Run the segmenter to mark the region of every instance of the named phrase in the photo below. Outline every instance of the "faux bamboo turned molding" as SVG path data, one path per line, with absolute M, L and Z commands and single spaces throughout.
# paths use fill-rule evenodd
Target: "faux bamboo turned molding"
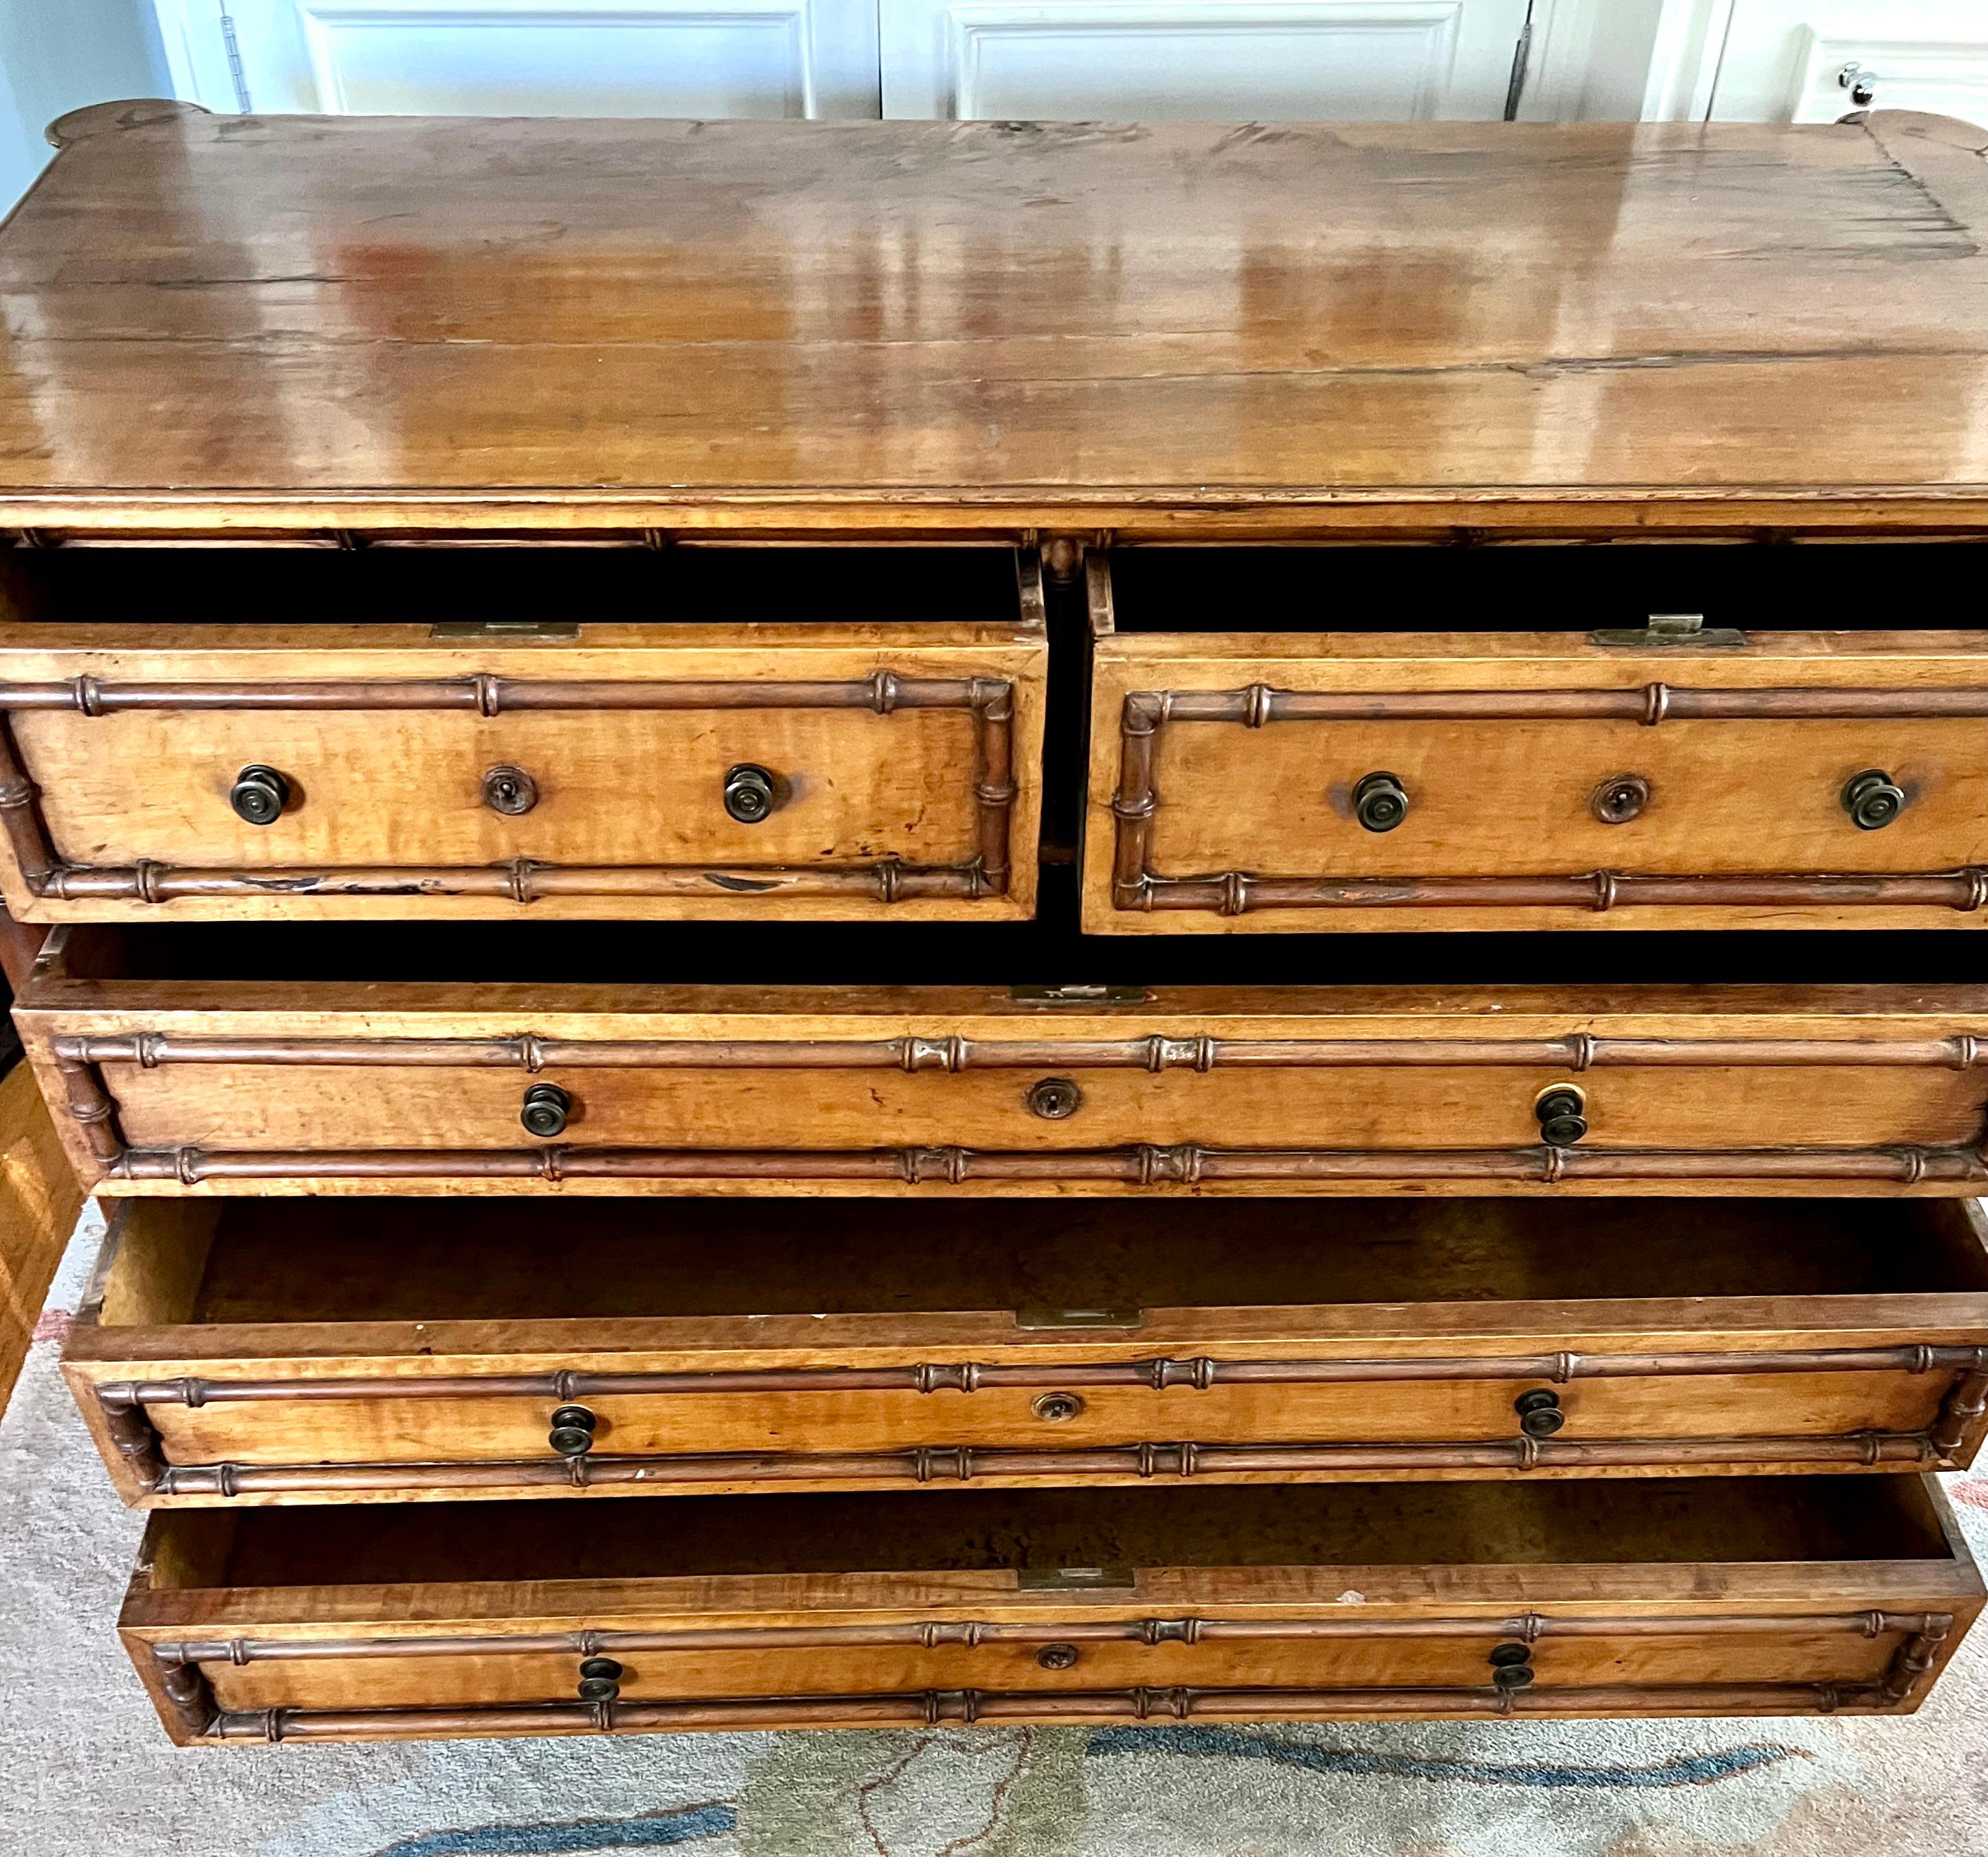
M 1066 1642 L 1195 1645 L 1204 1642 L 1381 1642 L 1487 1639 L 1533 1644 L 1545 1639 L 1760 1635 L 1797 1630 L 1801 1635 L 1914 1635 L 1951 1629 L 1950 1615 L 1870 1610 L 1839 1615 L 1584 1615 L 1562 1618 L 1530 1612 L 1511 1615 L 1390 1619 L 1158 1618 L 1036 1622 L 929 1619 L 914 1622 L 589 1630 L 521 1634 L 499 1632 L 349 1639 L 218 1639 L 151 1642 L 148 1649 L 161 1670 L 196 1663 L 255 1663 L 430 1656 L 571 1655 L 583 1657 L 613 1653 L 907 1646 L 928 1649 Z
M 869 1150 L 691 1150 L 649 1148 L 583 1148 L 310 1150 L 131 1149 L 123 1147 L 108 1099 L 79 1111 L 71 1107 L 108 1179 L 172 1182 L 190 1186 L 227 1179 L 515 1179 L 555 1182 L 577 1179 L 866 1181 L 911 1185 L 958 1185 L 972 1181 L 1069 1181 L 1151 1187 L 1251 1181 L 1510 1181 L 1550 1186 L 1573 1181 L 1871 1181 L 1904 1186 L 1988 1180 L 1988 1163 L 1972 1148 L 1918 1146 L 1734 1150 L 1594 1149 L 1544 1146 L 1477 1149 L 1222 1149 L 1193 1145 L 1041 1152 L 970 1150 L 957 1147 Z
M 50 1048 L 62 1064 L 260 1064 L 296 1066 L 548 1069 L 885 1069 L 905 1071 L 1107 1068 L 1207 1072 L 1219 1068 L 1549 1067 L 1580 1072 L 1602 1067 L 1754 1067 L 1848 1065 L 1969 1070 L 1988 1062 L 1988 1043 L 1970 1033 L 1924 1039 L 1637 1037 L 1576 1033 L 1543 1037 L 1437 1037 L 1239 1039 L 1158 1034 L 1108 1040 L 1054 1037 L 985 1040 L 942 1033 L 874 1040 L 574 1040 L 524 1034 L 508 1037 L 248 1037 L 141 1031 L 130 1034 L 56 1037 Z
M 1888 1464 L 1937 1470 L 1947 1462 L 1929 1432 L 1861 1432 L 1831 1436 L 1575 1440 L 1525 1436 L 1479 1442 L 1223 1444 L 1157 1443 L 1037 1450 L 995 1447 L 920 1447 L 905 1450 L 830 1453 L 606 1454 L 421 1463 L 164 1464 L 156 1454 L 125 1453 L 131 1467 L 156 1497 L 269 1497 L 370 1491 L 559 1488 L 659 1493 L 673 1486 L 820 1485 L 960 1483 L 990 1479 L 1125 1480 L 1357 1473 L 1397 1470 L 1526 1472 L 1538 1470 L 1804 1464 L 1868 1469 Z
M 1573 874 L 1267 876 L 1239 871 L 1167 877 L 1152 868 L 1153 824 L 1161 804 L 1154 772 L 1160 729 L 1181 723 L 1231 723 L 1254 729 L 1286 722 L 1618 721 L 1655 728 L 1669 720 L 1939 719 L 1988 717 L 1988 688 L 1690 689 L 1658 682 L 1639 687 L 1554 690 L 1363 692 L 1286 691 L 1259 684 L 1232 690 L 1140 692 L 1127 695 L 1121 708 L 1120 780 L 1111 806 L 1116 827 L 1111 900 L 1117 910 L 1192 909 L 1237 916 L 1254 908 L 1568 908 L 1604 912 L 1618 907 L 1929 906 L 1973 913 L 1988 907 L 1988 868 L 1902 874 L 1761 873 L 1715 876 L 1602 871 Z
M 924 898 L 1005 895 L 1011 878 L 1011 820 L 1016 793 L 1013 748 L 1013 685 L 999 678 L 915 678 L 884 668 L 867 678 L 823 682 L 526 680 L 480 673 L 452 678 L 123 685 L 87 676 L 50 683 L 0 683 L 0 820 L 28 888 L 36 895 L 63 900 L 117 898 L 157 903 L 187 896 L 297 895 L 503 896 L 522 905 L 550 895 L 708 895 L 713 888 L 741 894 L 863 897 L 884 903 Z M 65 709 L 95 717 L 127 710 L 458 711 L 483 717 L 542 711 L 820 709 L 867 710 L 881 715 L 917 709 L 964 709 L 974 717 L 975 749 L 971 775 L 977 824 L 976 855 L 958 866 L 918 867 L 888 856 L 860 864 L 725 868 L 695 865 L 561 866 L 526 858 L 492 866 L 182 868 L 143 860 L 128 868 L 71 864 L 53 845 L 5 718 L 13 710 Z
M 179 1378 L 157 1381 L 103 1382 L 96 1391 L 107 1409 L 272 1402 L 531 1398 L 563 1404 L 586 1398 L 833 1391 L 911 1391 L 927 1394 L 1073 1385 L 1130 1385 L 1199 1390 L 1237 1385 L 1320 1385 L 1408 1382 L 1544 1381 L 1761 1375 L 1893 1372 L 1917 1375 L 1956 1370 L 1969 1402 L 1988 1395 L 1988 1348 L 1918 1345 L 1887 1348 L 1587 1355 L 1567 1351 L 1527 1355 L 1235 1361 L 1205 1357 L 1067 1363 L 945 1363 L 624 1373 L 560 1371 L 543 1374 L 279 1379 Z

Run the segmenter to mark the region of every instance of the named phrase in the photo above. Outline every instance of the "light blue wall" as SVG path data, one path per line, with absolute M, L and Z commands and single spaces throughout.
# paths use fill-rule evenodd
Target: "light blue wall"
M 42 137 L 46 124 L 69 110 L 96 101 L 171 94 L 154 11 L 148 0 L 0 0 L 0 211 L 8 208 L 36 177 L 52 153 Z

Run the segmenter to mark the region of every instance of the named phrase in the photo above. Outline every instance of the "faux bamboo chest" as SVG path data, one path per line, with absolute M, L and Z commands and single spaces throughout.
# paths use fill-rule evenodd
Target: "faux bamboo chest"
M 168 1733 L 191 1744 L 803 1726 L 1912 1710 L 1982 1606 L 1983 1586 L 1936 1479 L 1974 1463 L 1988 1423 L 1988 994 L 1963 930 L 1988 925 L 1988 631 L 1964 598 L 1988 563 L 1988 455 L 1975 409 L 1988 350 L 1988 180 L 1973 131 L 1896 115 L 1823 127 L 1144 127 L 238 119 L 142 103 L 65 118 L 56 162 L 0 237 L 12 362 L 0 396 L 0 867 L 19 1028 L 69 1160 L 112 1220 L 64 1368 L 120 1495 L 154 1513 L 122 1629 Z

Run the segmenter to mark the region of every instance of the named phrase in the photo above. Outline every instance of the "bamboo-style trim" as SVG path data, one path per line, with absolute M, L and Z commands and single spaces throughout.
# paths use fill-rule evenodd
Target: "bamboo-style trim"
M 1152 868 L 1152 827 L 1159 800 L 1154 774 L 1159 730 L 1172 722 L 1221 722 L 1258 727 L 1285 721 L 1614 720 L 1655 727 L 1668 720 L 1988 718 L 1988 688 L 1692 689 L 1655 682 L 1636 687 L 1556 690 L 1295 692 L 1259 684 L 1226 691 L 1134 692 L 1121 705 L 1120 780 L 1111 807 L 1116 824 L 1111 900 L 1117 910 L 1192 909 L 1236 915 L 1263 908 L 1347 909 L 1419 908 L 1576 908 L 1604 912 L 1618 907 L 1929 907 L 1973 913 L 1988 907 L 1988 868 L 1895 874 L 1770 873 L 1702 875 L 1602 871 L 1582 874 L 1352 877 L 1267 877 L 1239 870 L 1184 877 L 1164 877 Z
M 1733 1683 L 1551 1687 L 1195 1688 L 1180 1686 L 1110 1690 L 932 1691 L 873 1694 L 331 1710 L 276 1709 L 217 1713 L 201 1737 L 225 1742 L 631 1732 L 790 1727 L 935 1727 L 949 1723 L 1195 1720 L 1242 1721 L 1354 1718 L 1410 1713 L 1493 1717 L 1703 1714 L 1762 1716 L 1885 1711 L 1898 1708 L 1911 1693 L 1895 1693 L 1886 1683 Z
M 1211 1444 L 1177 1443 L 1040 1449 L 990 1447 L 924 1447 L 878 1452 L 606 1455 L 431 1463 L 168 1464 L 150 1489 L 156 1497 L 231 1498 L 380 1491 L 634 1487 L 659 1493 L 671 1486 L 969 1483 L 989 1478 L 1131 1481 L 1257 1474 L 1282 1476 L 1401 1470 L 1528 1472 L 1534 1470 L 1814 1464 L 1871 1468 L 1885 1463 L 1940 1468 L 1926 1432 L 1864 1432 L 1819 1436 L 1573 1440 L 1526 1436 L 1473 1442 Z
M 1612 1067 L 1771 1067 L 1838 1066 L 1969 1070 L 1988 1064 L 1988 1040 L 1973 1034 L 1902 1039 L 1635 1037 L 1575 1032 L 1536 1037 L 1435 1037 L 1238 1039 L 1156 1033 L 1115 1040 L 1048 1037 L 988 1040 L 945 1033 L 865 1040 L 612 1040 L 546 1038 L 532 1033 L 499 1037 L 243 1037 L 142 1031 L 123 1035 L 57 1037 L 51 1048 L 61 1064 L 257 1064 L 333 1067 L 513 1068 L 534 1074 L 549 1069 L 873 1070 L 958 1074 L 975 1070 L 1135 1069 L 1156 1074 L 1174 1069 L 1398 1067 L 1548 1067 L 1579 1072 Z
M 1106 1150 L 976 1151 L 958 1147 L 850 1150 L 718 1150 L 546 1147 L 501 1149 L 225 1150 L 189 1145 L 164 1149 L 121 1149 L 103 1170 L 110 1179 L 172 1182 L 188 1186 L 227 1179 L 514 1179 L 554 1182 L 581 1179 L 863 1181 L 911 1186 L 993 1181 L 1090 1182 L 1144 1187 L 1275 1181 L 1510 1181 L 1550 1186 L 1567 1182 L 1770 1181 L 1976 1183 L 1988 1179 L 1988 1164 L 1973 1149 L 1957 1145 L 1733 1150 L 1586 1149 L 1544 1146 L 1475 1149 L 1240 1149 L 1143 1145 Z
M 1193 1645 L 1215 1642 L 1276 1642 L 1474 1639 L 1535 1643 L 1546 1639 L 1763 1635 L 1777 1632 L 1873 1639 L 1894 1633 L 1918 1636 L 1951 1629 L 1949 1615 L 1871 1610 L 1838 1615 L 1590 1615 L 1559 1618 L 1534 1612 L 1384 1619 L 1177 1617 L 1037 1622 L 931 1619 L 907 1622 L 668 1628 L 530 1633 L 465 1633 L 394 1638 L 193 1640 L 154 1642 L 149 1649 L 163 1669 L 204 1663 L 260 1663 L 431 1656 L 571 1655 L 580 1658 L 617 1653 L 902 1647 L 927 1649 L 1068 1642 Z
M 727 894 L 862 898 L 884 904 L 934 897 L 977 898 L 1006 895 L 1012 873 L 1011 824 L 1016 790 L 1013 756 L 1013 685 L 1000 678 L 914 678 L 881 668 L 868 678 L 841 680 L 523 680 L 480 673 L 458 678 L 211 683 L 115 683 L 87 675 L 52 682 L 0 682 L 0 824 L 27 888 L 38 898 L 165 902 L 180 898 L 242 895 L 424 895 L 507 898 L 518 904 L 560 895 L 684 896 Z M 269 867 L 252 869 L 171 866 L 143 859 L 129 868 L 67 864 L 54 847 L 7 720 L 14 710 L 69 710 L 93 717 L 130 710 L 460 711 L 482 716 L 557 710 L 867 709 L 881 715 L 903 710 L 964 709 L 975 719 L 975 855 L 959 866 L 914 866 L 891 856 L 861 862 L 798 866 L 559 866 L 523 857 L 494 866 Z
M 1882 1372 L 1919 1375 L 1957 1369 L 1973 1391 L 1950 1412 L 1959 1428 L 1988 1410 L 1988 1348 L 1918 1344 L 1885 1348 L 1604 1354 L 1559 1351 L 1508 1355 L 1260 1360 L 1151 1358 L 1117 1361 L 999 1363 L 969 1362 L 616 1373 L 560 1371 L 539 1374 L 269 1379 L 178 1377 L 163 1381 L 105 1382 L 96 1391 L 107 1409 L 124 1413 L 135 1407 L 272 1402 L 418 1399 L 536 1399 L 560 1404 L 591 1398 L 876 1391 L 970 1393 L 986 1389 L 1114 1385 L 1205 1390 L 1218 1386 L 1523 1381 L 1564 1384 L 1579 1379 Z

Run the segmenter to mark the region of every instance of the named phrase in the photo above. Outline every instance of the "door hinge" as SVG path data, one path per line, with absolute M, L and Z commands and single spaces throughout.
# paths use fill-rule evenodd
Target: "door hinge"
M 1747 634 L 1737 629 L 1705 627 L 1702 614 L 1652 614 L 1647 627 L 1618 629 L 1607 628 L 1590 631 L 1588 642 L 1597 646 L 1618 648 L 1728 648 L 1747 645 Z

